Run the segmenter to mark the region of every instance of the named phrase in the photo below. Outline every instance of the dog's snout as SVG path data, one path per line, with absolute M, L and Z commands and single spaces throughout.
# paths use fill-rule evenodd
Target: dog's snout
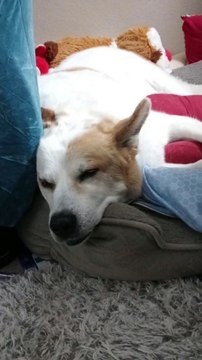
M 72 212 L 66 211 L 61 211 L 63 212 L 59 212 L 52 215 L 50 221 L 50 228 L 53 232 L 53 233 L 59 237 L 64 239 L 70 237 L 74 231 L 77 225 L 77 221 L 76 217 Z

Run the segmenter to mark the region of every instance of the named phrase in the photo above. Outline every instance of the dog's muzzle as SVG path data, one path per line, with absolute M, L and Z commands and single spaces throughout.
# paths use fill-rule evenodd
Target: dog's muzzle
M 90 232 L 83 234 L 80 233 L 77 218 L 73 213 L 67 210 L 55 213 L 51 216 L 49 226 L 51 231 L 54 238 L 57 242 L 64 242 L 68 245 L 73 246 L 79 244 L 83 242 L 89 238 Z
M 50 223 L 50 228 L 51 230 L 55 235 L 63 240 L 68 240 L 66 239 L 73 237 L 71 236 L 75 233 L 77 226 L 77 219 L 75 215 L 71 212 L 66 210 L 66 211 L 59 212 L 55 213 L 51 216 Z

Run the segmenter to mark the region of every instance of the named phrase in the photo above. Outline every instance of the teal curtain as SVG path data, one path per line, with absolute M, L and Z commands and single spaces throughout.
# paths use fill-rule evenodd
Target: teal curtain
M 34 48 L 32 14 L 32 0 L 0 0 L 0 226 L 6 226 L 11 227 L 16 225 L 31 204 L 36 186 L 36 152 L 40 137 L 42 133 L 42 126 L 37 85 Z

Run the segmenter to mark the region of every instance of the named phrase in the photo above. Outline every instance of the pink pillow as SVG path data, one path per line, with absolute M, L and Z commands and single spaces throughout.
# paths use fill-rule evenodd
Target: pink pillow
M 187 61 L 189 64 L 202 60 L 202 15 L 191 15 L 193 16 L 186 15 L 188 16 L 183 16 L 181 17 L 184 22 L 182 28 L 184 33 L 185 45 L 185 50 Z

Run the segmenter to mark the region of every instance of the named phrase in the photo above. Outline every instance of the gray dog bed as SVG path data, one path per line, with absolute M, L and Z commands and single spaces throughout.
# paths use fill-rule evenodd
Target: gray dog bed
M 105 212 L 102 220 L 93 232 L 89 240 L 74 247 L 69 247 L 65 243 L 59 244 L 53 241 L 49 233 L 48 224 L 48 207 L 41 195 L 37 193 L 32 207 L 19 226 L 19 232 L 22 239 L 29 249 L 36 254 L 48 259 L 51 259 L 63 264 L 70 263 L 74 268 L 85 272 L 92 276 L 99 276 L 113 279 L 128 280 L 159 280 L 182 276 L 188 276 L 202 273 L 202 234 L 194 231 L 178 219 L 167 217 L 163 215 L 131 205 L 119 203 L 110 205 Z M 175 69 L 174 74 L 193 83 L 202 83 L 202 61 L 176 70 Z

